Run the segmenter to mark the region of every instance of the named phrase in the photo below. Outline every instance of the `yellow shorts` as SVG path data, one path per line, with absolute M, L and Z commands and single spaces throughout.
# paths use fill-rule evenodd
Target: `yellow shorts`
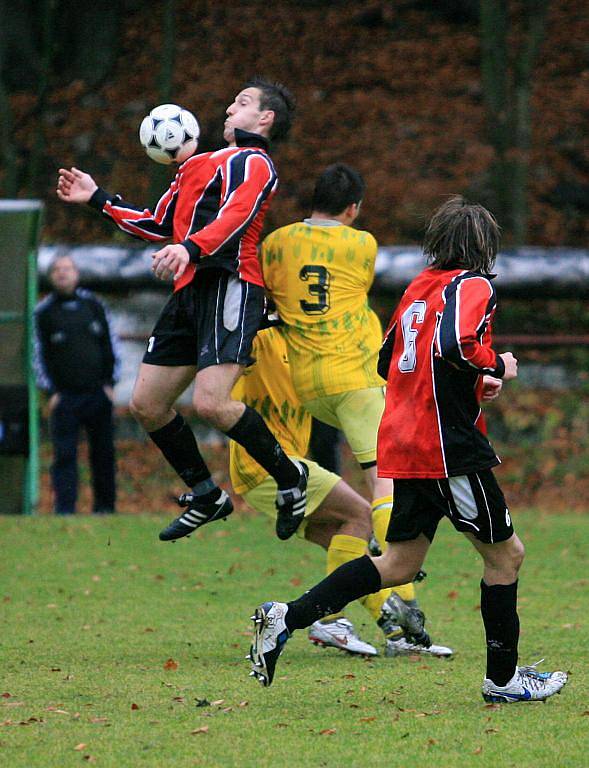
M 309 475 L 307 487 L 307 500 L 305 512 L 305 517 L 310 516 L 321 504 L 341 478 L 337 475 L 325 469 L 315 462 L 306 458 L 293 457 L 289 457 L 305 462 L 309 470 Z M 254 488 L 241 495 L 250 507 L 275 519 L 276 515 L 275 503 L 277 488 L 275 480 L 268 475 L 261 483 Z M 301 533 L 304 529 L 304 522 L 299 529 Z
M 361 389 L 311 400 L 304 403 L 305 409 L 315 417 L 328 424 L 342 430 L 358 463 L 370 463 L 376 461 L 376 454 L 377 434 L 384 407 L 384 391 L 382 387 Z

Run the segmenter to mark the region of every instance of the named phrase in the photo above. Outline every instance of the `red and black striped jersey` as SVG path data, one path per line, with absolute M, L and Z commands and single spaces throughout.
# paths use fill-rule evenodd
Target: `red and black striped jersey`
M 190 262 L 184 274 L 175 284 L 176 291 L 192 281 L 196 271 L 204 268 L 219 267 L 238 274 L 244 281 L 264 286 L 257 254 L 257 248 L 267 207 L 277 185 L 277 174 L 267 151 L 267 143 L 264 137 L 236 129 L 237 146 L 195 155 L 182 164 L 169 188 L 160 199 L 153 210 L 139 208 L 125 201 L 119 196 L 110 196 L 100 187 L 89 202 L 124 231 L 135 237 L 152 242 L 172 241 L 186 246 L 191 256 L 199 255 L 198 264 Z
M 387 381 L 386 403 L 378 434 L 377 468 L 379 476 L 397 478 L 442 478 L 466 474 L 497 465 L 499 461 L 486 437 L 480 406 L 483 373 L 501 378 L 505 370 L 503 361 L 491 347 L 491 326 L 496 304 L 496 294 L 490 277 L 477 272 L 428 268 L 415 278 L 406 290 L 391 320 L 379 358 L 379 372 Z

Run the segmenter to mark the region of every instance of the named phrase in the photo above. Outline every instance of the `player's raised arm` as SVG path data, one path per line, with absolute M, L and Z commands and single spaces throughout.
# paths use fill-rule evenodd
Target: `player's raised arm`
M 60 168 L 58 174 L 58 180 L 56 192 L 60 200 L 67 203 L 88 203 L 98 186 L 92 176 L 74 167 L 68 169 Z

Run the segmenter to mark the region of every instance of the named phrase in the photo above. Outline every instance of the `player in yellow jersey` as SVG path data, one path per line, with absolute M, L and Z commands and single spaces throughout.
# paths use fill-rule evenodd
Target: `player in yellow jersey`
M 373 281 L 377 244 L 372 234 L 351 227 L 359 213 L 365 186 L 359 173 L 345 164 L 338 163 L 328 167 L 318 178 L 314 192 L 311 217 L 276 230 L 263 241 L 261 254 L 264 279 L 284 323 L 295 389 L 306 409 L 318 419 L 342 430 L 356 459 L 364 470 L 373 501 L 373 525 L 377 540 L 384 540 L 392 504 L 391 481 L 376 478 L 376 437 L 384 405 L 383 381 L 377 373 L 376 363 L 382 340 L 382 331 L 379 319 L 368 303 L 368 293 Z M 412 601 L 414 597 L 412 584 L 403 597 Z
M 254 340 L 253 353 L 256 362 L 245 371 L 233 390 L 233 395 L 260 413 L 291 459 L 304 461 L 309 471 L 305 519 L 298 532 L 308 540 L 327 549 L 327 573 L 333 571 L 340 565 L 365 553 L 371 528 L 370 505 L 338 476 L 306 458 L 311 428 L 311 416 L 302 406 L 294 390 L 283 326 L 274 326 L 259 332 Z M 406 605 L 390 588 L 368 596 L 361 602 L 385 633 L 385 654 L 397 655 L 401 652 L 423 652 L 441 656 L 451 655 L 452 651 L 441 646 L 427 646 L 427 636 L 418 644 L 407 639 L 399 628 L 400 623 L 419 623 L 423 616 L 416 605 Z M 276 482 L 240 445 L 232 441 L 230 445 L 230 472 L 233 488 L 253 508 L 275 518 Z M 309 638 L 313 642 L 365 655 L 376 655 L 376 649 L 358 637 L 352 624 L 341 614 L 335 614 L 314 623 L 309 629 Z

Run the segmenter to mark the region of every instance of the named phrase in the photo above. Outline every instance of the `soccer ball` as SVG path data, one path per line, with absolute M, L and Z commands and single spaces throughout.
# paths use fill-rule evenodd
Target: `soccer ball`
M 155 161 L 162 164 L 181 163 L 190 157 L 197 149 L 200 132 L 199 124 L 195 116 L 190 112 L 175 104 L 165 104 L 156 107 L 144 118 L 140 126 L 139 133 L 140 141 L 148 156 Z

